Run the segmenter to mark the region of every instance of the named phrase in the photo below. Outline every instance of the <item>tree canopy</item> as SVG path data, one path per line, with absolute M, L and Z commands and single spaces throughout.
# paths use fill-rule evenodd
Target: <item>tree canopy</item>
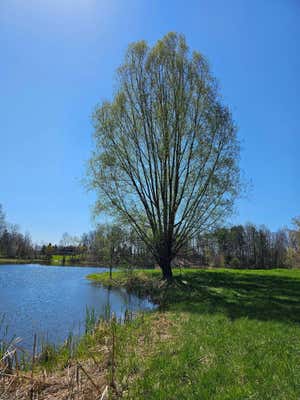
M 129 45 L 124 62 L 117 71 L 117 87 L 112 102 L 105 101 L 97 109 L 94 115 L 95 129 L 95 148 L 89 164 L 90 185 L 98 191 L 97 212 L 106 212 L 131 225 L 146 244 L 162 270 L 164 278 L 172 278 L 171 262 L 184 248 L 187 242 L 200 233 L 211 228 L 229 214 L 239 190 L 239 169 L 238 165 L 239 147 L 235 125 L 229 109 L 221 100 L 216 81 L 212 75 L 206 59 L 198 52 L 191 52 L 183 36 L 175 33 L 169 33 L 150 48 L 144 40 Z

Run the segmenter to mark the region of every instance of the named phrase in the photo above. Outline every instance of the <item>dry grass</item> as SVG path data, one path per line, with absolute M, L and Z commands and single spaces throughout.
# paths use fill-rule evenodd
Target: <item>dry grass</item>
M 22 371 L 15 368 L 12 370 L 7 368 L 4 364 L 0 365 L 0 400 L 105 400 L 109 398 L 116 399 L 126 397 L 126 392 L 129 384 L 139 377 L 139 372 L 128 368 L 128 374 L 118 370 L 118 358 L 122 356 L 122 365 L 126 368 L 126 364 L 131 362 L 132 354 L 136 355 L 140 360 L 154 356 L 157 342 L 169 341 L 171 337 L 170 331 L 174 324 L 169 317 L 168 313 L 157 313 L 146 316 L 142 315 L 122 326 L 114 321 L 100 323 L 93 333 L 93 337 L 86 351 L 86 359 L 71 359 L 63 369 L 58 366 L 49 372 L 37 364 L 34 371 Z
M 2 374 L 0 381 L 0 400 L 26 400 L 30 399 L 33 400 L 37 399 L 42 400 L 67 400 L 71 399 L 93 400 L 100 399 L 103 392 L 105 392 L 107 384 L 107 370 L 104 363 L 100 368 L 91 360 L 80 363 L 74 361 L 67 367 L 60 371 L 48 373 L 44 370 L 37 373 L 32 377 L 31 372 L 13 371 L 9 374 Z M 103 396 L 103 400 L 108 397 Z

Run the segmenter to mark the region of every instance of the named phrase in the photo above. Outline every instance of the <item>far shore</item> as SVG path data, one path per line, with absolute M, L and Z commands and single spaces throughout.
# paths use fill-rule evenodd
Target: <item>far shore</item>
M 63 263 L 65 264 L 54 262 L 50 262 L 46 260 L 42 259 L 28 259 L 6 258 L 0 258 L 0 265 L 4 265 L 9 264 L 13 265 L 20 264 L 39 264 L 47 266 L 73 266 L 103 268 L 108 268 L 108 267 L 102 264 L 96 262 L 80 261 L 72 262 L 74 263 L 68 262 Z

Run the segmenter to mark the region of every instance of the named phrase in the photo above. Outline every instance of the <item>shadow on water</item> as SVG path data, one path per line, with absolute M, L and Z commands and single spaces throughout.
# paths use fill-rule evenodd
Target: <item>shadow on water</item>
M 183 291 L 181 287 L 172 291 L 168 297 L 168 302 L 171 306 L 173 304 L 184 311 L 199 313 L 212 313 L 221 312 L 226 314 L 229 318 L 234 319 L 243 317 L 254 318 L 260 320 L 275 320 L 283 322 L 287 322 L 300 323 L 300 279 L 270 275 L 266 275 L 253 273 L 249 274 L 236 272 L 209 272 L 203 271 L 195 273 L 182 274 L 181 279 L 186 281 L 186 287 Z

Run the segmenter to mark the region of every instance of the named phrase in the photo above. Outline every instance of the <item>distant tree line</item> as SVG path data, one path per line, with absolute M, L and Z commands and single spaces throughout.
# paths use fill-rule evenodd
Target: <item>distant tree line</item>
M 292 239 L 295 231 L 286 229 L 281 229 L 276 232 L 271 232 L 267 227 L 263 226 L 258 227 L 252 224 L 246 224 L 245 226 L 239 225 L 226 228 L 224 227 L 218 229 L 211 233 L 200 236 L 195 240 L 193 248 L 198 256 L 201 257 L 201 264 L 222 267 L 228 266 L 246 268 L 276 268 L 297 266 L 297 262 L 291 258 L 291 253 L 299 251 L 296 247 L 296 243 Z
M 300 218 L 296 218 L 293 221 L 295 229 L 281 229 L 273 233 L 267 227 L 250 224 L 218 228 L 211 232 L 196 237 L 185 246 L 174 261 L 174 265 L 223 267 L 246 268 L 267 268 L 300 267 Z M 131 229 L 125 229 L 115 225 L 101 225 L 95 230 L 82 236 L 80 243 L 86 257 L 94 260 L 99 259 L 104 262 L 116 265 L 122 263 L 129 263 L 139 266 L 155 264 L 155 260 L 149 254 L 145 245 Z
M 222 227 L 203 235 L 199 235 L 185 246 L 174 261 L 174 265 L 224 267 L 247 268 L 267 268 L 300 267 L 300 219 L 294 219 L 295 229 L 281 229 L 276 232 L 271 232 L 266 226 L 257 226 L 253 224 L 239 225 L 228 227 Z M 117 265 L 152 266 L 156 264 L 155 260 L 149 253 L 145 244 L 131 228 L 123 228 L 118 225 L 107 225 L 100 225 L 93 231 L 83 234 L 81 238 L 73 238 L 65 233 L 61 243 L 72 245 L 73 251 L 82 260 L 99 262 L 105 265 Z M 68 250 L 70 247 L 60 247 L 60 251 Z M 66 237 L 70 237 L 66 243 Z
M 86 258 L 94 260 L 100 260 L 107 265 L 131 265 L 143 267 L 152 266 L 154 265 L 154 259 L 149 252 L 144 242 L 139 237 L 133 229 L 129 227 L 120 227 L 119 225 L 111 224 L 100 224 L 96 229 L 88 233 L 83 234 L 80 241 L 81 245 L 85 250 Z
M 174 261 L 174 265 L 189 266 L 249 268 L 267 268 L 300 267 L 300 217 L 293 219 L 293 229 L 281 229 L 273 233 L 266 226 L 257 226 L 253 224 L 239 225 L 228 227 L 221 227 L 205 234 L 198 235 L 183 248 Z M 11 258 L 38 259 L 51 262 L 53 256 L 60 256 L 61 263 L 95 263 L 107 266 L 122 266 L 151 267 L 157 264 L 155 259 L 149 252 L 145 244 L 131 227 L 112 224 L 100 224 L 93 230 L 78 237 L 64 233 L 59 243 L 40 246 L 33 245 L 29 234 L 21 234 L 16 226 L 7 223 L 3 210 L 0 204 L 0 256 Z
M 35 249 L 32 243 L 29 233 L 23 234 L 19 232 L 17 225 L 13 225 L 6 222 L 5 215 L 2 207 L 0 203 L 0 254 L 2 257 L 13 258 L 22 258 L 27 259 L 32 258 L 36 256 L 37 249 Z

